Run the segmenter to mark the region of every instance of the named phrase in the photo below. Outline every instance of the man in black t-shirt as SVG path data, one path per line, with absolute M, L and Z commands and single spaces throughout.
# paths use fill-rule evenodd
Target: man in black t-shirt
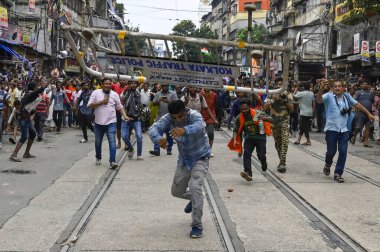
M 355 116 L 355 131 L 353 132 L 353 136 L 351 137 L 350 142 L 355 145 L 355 141 L 357 133 L 361 132 L 365 126 L 364 135 L 364 142 L 363 146 L 366 147 L 372 148 L 373 147 L 368 144 L 369 134 L 370 129 L 373 125 L 373 122 L 369 120 L 367 116 L 362 112 L 358 111 Z M 362 105 L 369 111 L 371 112 L 372 110 L 372 104 L 374 104 L 375 100 L 374 94 L 370 92 L 368 82 L 364 81 L 361 86 L 362 86 L 362 89 L 356 92 L 354 99 L 356 100 Z

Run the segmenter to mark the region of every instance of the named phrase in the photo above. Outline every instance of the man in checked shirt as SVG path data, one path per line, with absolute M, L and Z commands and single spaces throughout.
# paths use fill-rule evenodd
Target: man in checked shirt
M 171 189 L 171 192 L 174 197 L 190 200 L 184 210 L 187 213 L 192 213 L 192 229 L 190 233 L 190 238 L 198 238 L 202 237 L 202 220 L 204 195 L 202 189 L 205 177 L 208 171 L 210 154 L 211 154 L 208 137 L 205 128 L 206 124 L 203 119 L 201 114 L 195 110 L 186 108 L 184 102 L 180 100 L 173 100 L 168 106 L 169 113 L 163 116 L 151 126 L 148 133 L 153 143 L 157 144 L 164 149 L 168 147 L 168 142 L 166 138 L 161 136 L 164 132 L 169 131 L 171 135 L 177 143 L 179 153 L 177 165 Z

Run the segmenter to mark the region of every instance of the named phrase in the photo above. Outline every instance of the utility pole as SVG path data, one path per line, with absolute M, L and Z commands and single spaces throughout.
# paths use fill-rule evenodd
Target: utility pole
M 256 9 L 256 8 L 255 4 L 251 3 L 247 3 L 246 5 L 245 3 L 245 10 L 248 11 L 248 36 L 247 41 L 250 45 L 251 44 L 252 36 L 252 22 L 253 22 L 252 18 L 252 14 Z M 253 92 L 254 87 L 253 82 L 253 65 L 252 61 L 251 48 L 248 48 L 248 52 L 247 59 L 250 69 L 250 83 L 251 89 Z
M 335 12 L 336 0 L 332 0 L 332 6 L 333 10 L 332 15 L 329 20 L 329 24 L 327 32 L 327 40 L 325 52 L 325 68 L 326 66 L 325 77 L 326 79 L 330 78 L 330 74 L 332 62 L 332 55 L 333 31 L 335 22 L 335 18 L 336 14 Z

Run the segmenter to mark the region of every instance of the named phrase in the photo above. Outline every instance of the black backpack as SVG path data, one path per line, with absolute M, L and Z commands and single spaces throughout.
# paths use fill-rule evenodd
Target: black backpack
M 139 93 L 137 92 L 131 93 L 133 92 L 128 92 L 124 100 L 125 101 L 124 106 L 127 111 L 127 116 L 135 120 L 139 119 L 139 118 L 141 114 L 142 105 L 141 102 L 141 97 Z

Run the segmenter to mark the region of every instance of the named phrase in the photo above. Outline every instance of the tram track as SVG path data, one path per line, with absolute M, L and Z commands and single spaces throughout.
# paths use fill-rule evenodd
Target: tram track
M 70 235 L 66 240 L 61 246 L 60 252 L 66 252 L 73 251 L 76 245 L 80 239 L 82 235 L 86 229 L 96 209 L 102 201 L 105 196 L 107 192 L 110 188 L 115 178 L 119 171 L 119 169 L 112 170 L 106 177 L 105 181 L 91 201 L 86 204 L 89 206 L 83 215 L 81 216 L 74 229 L 69 231 Z M 235 246 L 232 241 L 230 233 L 228 230 L 214 195 L 215 192 L 211 189 L 210 183 L 212 183 L 212 181 L 209 182 L 210 178 L 206 178 L 205 181 L 204 188 L 206 196 L 206 200 L 208 201 L 213 223 L 216 228 L 221 246 L 224 252 L 235 252 Z M 123 151 L 120 158 L 117 162 L 119 164 L 119 168 L 125 161 L 127 156 L 127 151 Z M 136 139 L 133 139 L 132 143 L 133 147 L 136 143 Z
M 344 171 L 354 176 L 371 184 L 377 187 L 380 187 L 380 181 L 375 180 L 350 168 L 346 166 Z M 322 161 L 325 161 L 325 158 L 322 156 L 310 150 L 303 148 L 292 143 L 289 143 L 289 145 L 305 153 Z M 333 162 L 332 166 L 336 166 L 336 162 Z
M 93 199 L 90 203 L 90 205 L 82 216 L 77 223 L 74 229 L 70 232 L 70 236 L 67 238 L 66 242 L 61 245 L 60 252 L 65 252 L 72 251 L 80 238 L 84 232 L 96 209 L 102 201 L 107 192 L 111 186 L 115 178 L 118 173 L 121 166 L 126 159 L 127 155 L 127 151 L 124 150 L 121 155 L 121 157 L 117 161 L 119 168 L 111 171 L 107 176 L 104 183 L 100 188 Z M 132 141 L 133 147 L 136 143 L 135 137 Z
M 368 251 L 361 244 L 349 235 L 320 211 L 315 207 L 306 199 L 302 197 L 299 193 L 269 169 L 265 172 L 261 172 L 261 164 L 259 160 L 252 155 L 253 166 L 274 186 L 298 209 L 308 218 L 310 222 L 314 227 L 318 229 L 337 247 L 338 247 L 344 251 Z M 231 139 L 232 136 L 224 130 L 222 130 L 222 136 L 227 140 Z

